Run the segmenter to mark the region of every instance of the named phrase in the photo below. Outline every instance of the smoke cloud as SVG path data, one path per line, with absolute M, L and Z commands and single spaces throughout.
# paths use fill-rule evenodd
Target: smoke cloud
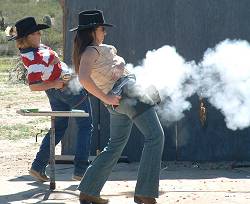
M 65 82 L 67 85 L 68 91 L 69 91 L 74 95 L 75 95 L 79 94 L 82 89 L 82 86 L 79 81 L 78 77 L 75 73 L 73 68 L 69 66 L 65 63 L 61 61 L 62 74 L 61 78 L 63 78 L 65 74 L 66 75 L 70 75 L 69 79 L 71 80 L 66 80 Z
M 138 87 L 140 87 L 141 93 L 147 95 L 150 85 L 154 85 L 159 92 L 162 102 L 158 108 L 161 120 L 167 123 L 180 120 L 184 115 L 184 111 L 188 110 L 192 107 L 188 99 L 192 94 L 197 94 L 203 98 L 207 98 L 209 102 L 223 114 L 225 118 L 226 126 L 231 130 L 243 129 L 250 126 L 250 45 L 247 41 L 241 40 L 232 40 L 226 39 L 218 44 L 213 48 L 207 49 L 201 62 L 197 65 L 194 61 L 188 62 L 181 56 L 176 51 L 175 47 L 164 46 L 156 50 L 148 51 L 141 64 L 134 67 L 131 63 L 126 67 L 136 74 Z M 145 97 L 144 101 L 148 101 L 147 97 Z
M 162 121 L 167 122 L 163 124 L 169 124 L 169 122 L 180 120 L 184 116 L 183 112 L 190 109 L 192 104 L 186 99 L 196 92 L 198 87 L 198 69 L 197 65 L 193 62 L 186 62 L 183 57 L 179 55 L 174 47 L 164 46 L 156 50 L 148 51 L 145 58 L 140 65 L 134 67 L 132 64 L 128 64 L 126 68 L 132 71 L 136 76 L 136 82 L 142 93 L 149 93 L 150 90 L 155 91 L 151 88 L 152 84 L 159 92 L 162 102 L 160 106 L 158 106 L 158 112 L 160 116 Z M 144 102 L 148 100 L 147 94 L 145 94 Z
M 233 130 L 247 128 L 250 123 L 250 90 L 250 46 L 248 42 L 243 40 L 228 40 L 228 39 L 216 45 L 214 49 L 209 49 L 205 52 L 203 60 L 199 65 L 200 69 L 200 84 L 199 95 L 206 97 L 213 106 L 220 110 L 225 117 L 225 120 L 227 127 Z

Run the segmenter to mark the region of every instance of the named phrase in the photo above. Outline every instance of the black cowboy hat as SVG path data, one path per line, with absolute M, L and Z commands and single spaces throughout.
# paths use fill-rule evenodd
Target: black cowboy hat
M 26 17 L 16 22 L 15 26 L 16 28 L 16 32 L 17 32 L 15 36 L 12 36 L 12 37 L 8 39 L 8 41 L 13 40 L 19 39 L 28 36 L 30 34 L 35 32 L 41 30 L 49 28 L 49 26 L 45 24 L 37 24 L 34 17 Z
M 78 18 L 78 24 L 80 24 L 76 27 L 69 30 L 72 31 L 81 30 L 93 27 L 102 26 L 107 26 L 111 27 L 114 25 L 106 23 L 103 16 L 103 12 L 100 10 L 87 10 L 80 12 Z

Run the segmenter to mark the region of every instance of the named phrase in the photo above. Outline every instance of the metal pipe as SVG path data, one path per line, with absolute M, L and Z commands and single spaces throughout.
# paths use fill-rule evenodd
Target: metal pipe
M 89 113 L 85 113 L 87 112 L 81 110 L 63 111 L 40 111 L 37 109 L 22 109 L 15 111 L 19 114 L 25 116 L 51 116 L 51 120 L 50 137 L 50 182 L 50 190 L 54 190 L 56 188 L 55 179 L 55 117 L 89 117 Z
M 176 146 L 175 145 L 176 151 L 176 161 L 178 161 L 178 123 L 176 120 L 175 127 L 175 144 Z
M 51 116 L 51 121 L 50 138 L 50 190 L 54 190 L 56 188 L 55 179 L 55 116 Z
M 98 130 L 97 135 L 97 144 L 96 155 L 98 156 L 100 153 L 101 139 L 100 134 L 101 124 L 100 126 L 101 118 L 100 108 L 101 104 L 100 99 L 97 99 L 98 111 L 98 122 L 97 126 Z

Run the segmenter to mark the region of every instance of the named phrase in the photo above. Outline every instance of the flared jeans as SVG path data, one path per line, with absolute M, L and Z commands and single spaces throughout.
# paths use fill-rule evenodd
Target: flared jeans
M 164 132 L 154 107 L 151 107 L 138 115 L 137 112 L 137 106 L 135 106 L 125 99 L 120 101 L 120 105 L 116 109 L 108 108 L 110 115 L 110 138 L 108 144 L 104 149 L 89 166 L 78 188 L 83 193 L 95 196 L 100 196 L 100 193 L 112 170 L 112 169 L 119 159 L 124 148 L 128 141 L 133 123 L 141 131 L 144 136 L 144 145 L 139 167 L 137 181 L 135 189 L 135 195 L 151 197 L 158 197 L 159 187 L 159 177 L 161 165 L 161 160 L 164 143 Z

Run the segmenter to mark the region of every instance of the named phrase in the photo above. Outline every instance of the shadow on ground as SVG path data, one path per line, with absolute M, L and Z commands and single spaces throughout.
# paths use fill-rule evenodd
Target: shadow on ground
M 77 203 L 79 191 L 77 191 L 77 187 L 80 182 L 71 180 L 73 165 L 60 165 L 56 165 L 56 190 L 54 191 L 49 190 L 49 182 L 43 183 L 34 181 L 29 175 L 25 175 L 17 177 L 12 177 L 6 180 L 1 179 L 1 183 L 6 186 L 1 186 L 1 190 L 0 203 L 15 203 L 21 201 L 28 200 L 24 203 L 60 203 L 62 204 Z M 162 169 L 160 179 L 163 184 L 160 193 L 161 196 L 167 193 L 176 193 L 199 192 L 206 193 L 213 192 L 213 190 L 206 189 L 202 190 L 188 189 L 172 189 L 169 187 L 171 182 L 177 182 L 180 180 L 190 180 L 190 183 L 201 180 L 205 182 L 219 178 L 223 178 L 235 180 L 248 180 L 250 177 L 250 168 L 231 168 L 230 163 L 218 164 L 205 163 L 199 164 L 200 163 L 171 162 L 167 162 L 162 164 Z M 122 196 L 127 198 L 132 199 L 134 195 L 134 191 L 133 191 L 137 175 L 138 163 L 119 163 L 114 169 L 109 179 L 110 182 L 114 182 L 117 185 L 124 185 L 124 188 L 120 189 L 113 189 L 103 192 L 103 195 L 107 197 L 117 198 Z M 222 189 L 221 191 L 217 189 L 217 192 L 228 192 Z M 241 193 L 241 190 L 238 190 L 237 193 Z M 47 173 L 49 173 L 49 169 L 47 169 Z

